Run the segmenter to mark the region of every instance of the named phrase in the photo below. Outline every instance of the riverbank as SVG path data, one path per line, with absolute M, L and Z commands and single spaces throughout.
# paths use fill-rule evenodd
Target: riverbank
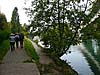
M 39 60 L 40 62 L 41 63 L 37 64 L 40 71 L 40 74 L 43 75 L 78 75 L 77 72 L 72 69 L 71 66 L 70 66 L 65 62 L 59 59 L 59 60 L 54 59 L 54 56 L 52 59 L 47 52 L 44 52 L 43 48 L 37 45 L 36 43 L 32 42 L 33 45 L 36 51 L 40 58 Z

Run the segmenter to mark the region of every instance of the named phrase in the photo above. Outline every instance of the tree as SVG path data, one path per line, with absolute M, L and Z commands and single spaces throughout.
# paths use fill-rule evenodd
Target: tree
M 99 7 L 100 5 L 97 5 L 97 3 L 100 3 L 100 1 L 98 0 L 94 1 L 90 0 L 51 0 L 53 1 L 47 0 L 36 0 L 32 1 L 32 4 L 30 8 L 26 8 L 27 12 L 31 19 L 31 22 L 30 29 L 32 26 L 33 30 L 33 31 L 37 31 L 38 35 L 43 39 L 40 40 L 44 41 L 44 45 L 48 47 L 49 45 L 50 49 L 50 52 L 58 57 L 63 55 L 69 49 L 71 45 L 75 45 L 80 43 L 82 39 L 82 35 L 81 35 L 82 33 L 84 37 L 85 35 L 83 34 L 87 33 L 82 30 L 86 28 L 84 27 L 90 26 L 91 22 L 91 21 L 99 11 L 100 8 Z
M 87 39 L 97 39 L 98 41 L 99 42 L 100 42 L 99 37 L 100 39 L 100 24 L 99 26 L 100 22 L 99 19 L 100 21 L 100 15 L 99 17 L 100 13 L 99 10 L 100 12 L 100 7 L 99 9 L 100 5 L 99 6 L 100 1 L 98 0 L 96 0 L 93 4 L 93 6 L 91 10 L 91 12 L 88 16 L 88 20 L 87 21 L 94 17 L 95 15 L 95 17 L 88 25 L 84 27 L 81 31 L 83 33 L 82 38 L 83 36 L 83 41 L 85 41 Z
M 10 29 L 7 23 L 7 22 L 6 18 L 4 14 L 0 13 L 0 45 L 4 40 L 9 38 L 9 33 L 10 33 L 9 29 Z
M 11 32 L 14 33 L 15 33 L 18 32 L 16 33 L 20 32 L 21 25 L 19 21 L 19 18 L 18 9 L 19 8 L 15 7 L 12 13 L 11 24 L 12 24 L 11 28 Z
M 25 34 L 24 35 L 28 37 L 29 34 L 27 30 L 28 26 L 25 22 L 21 28 L 21 32 Z

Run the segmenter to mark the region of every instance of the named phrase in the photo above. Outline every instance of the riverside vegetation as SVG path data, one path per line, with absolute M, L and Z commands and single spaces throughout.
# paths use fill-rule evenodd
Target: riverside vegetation
M 10 41 L 7 40 L 3 41 L 0 45 L 0 63 L 2 63 L 3 58 L 10 48 L 9 42 Z
M 27 53 L 31 58 L 32 59 L 38 62 L 39 61 L 39 57 L 36 52 L 32 44 L 28 39 L 29 38 L 25 38 L 24 43 L 24 47 Z
M 49 53 L 44 51 L 46 50 L 45 49 L 39 46 L 42 50 L 43 53 L 47 53 L 47 56 L 51 58 L 52 59 L 53 59 L 53 62 L 48 64 L 41 64 L 39 61 L 39 57 L 34 48 L 30 40 L 26 38 L 25 39 L 24 43 L 25 49 L 27 53 L 32 59 L 30 61 L 29 59 L 27 62 L 34 62 L 32 60 L 33 58 L 33 60 L 36 60 L 34 61 L 37 65 L 41 75 L 49 75 L 47 74 L 52 75 L 67 75 L 65 74 L 70 75 L 77 75 L 77 74 L 73 69 L 72 70 L 70 66 L 63 61 L 59 60 L 55 60 L 49 56 Z M 45 62 L 46 62 L 46 61 L 45 60 Z

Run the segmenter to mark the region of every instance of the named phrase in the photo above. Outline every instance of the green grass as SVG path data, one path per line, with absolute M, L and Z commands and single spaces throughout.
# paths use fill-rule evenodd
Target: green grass
M 39 57 L 34 48 L 31 42 L 32 41 L 30 41 L 26 38 L 25 37 L 24 43 L 24 47 L 28 55 L 37 62 L 39 61 Z
M 3 41 L 0 45 L 0 63 L 2 63 L 2 60 L 3 58 L 10 48 L 9 40 L 7 40 Z

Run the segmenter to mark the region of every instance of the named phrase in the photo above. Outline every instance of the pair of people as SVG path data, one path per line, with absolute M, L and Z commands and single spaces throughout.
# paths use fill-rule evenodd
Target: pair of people
M 16 44 L 17 49 L 19 45 L 19 41 L 20 43 L 20 47 L 23 48 L 24 35 L 23 33 L 18 34 L 18 33 L 15 34 L 11 34 L 10 37 L 10 41 L 11 51 L 15 50 L 15 42 Z

